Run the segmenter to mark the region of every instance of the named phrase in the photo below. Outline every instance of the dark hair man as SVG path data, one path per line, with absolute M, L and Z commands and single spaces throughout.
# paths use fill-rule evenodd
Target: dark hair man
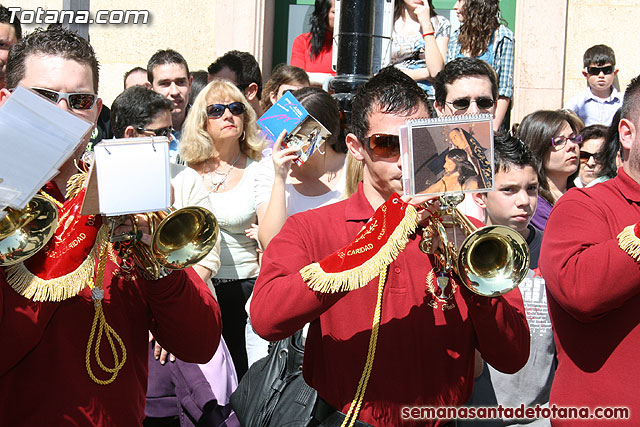
M 148 79 L 152 86 L 152 89 L 164 96 L 173 102 L 172 121 L 175 130 L 173 134 L 174 139 L 170 145 L 170 159 L 173 163 L 177 161 L 179 148 L 178 147 L 182 131 L 182 127 L 188 111 L 188 103 L 192 81 L 189 72 L 188 64 L 181 54 L 171 49 L 157 51 L 150 59 L 147 66 Z
M 407 119 L 428 117 L 428 101 L 425 94 L 412 79 L 392 66 L 384 69 L 358 90 L 353 103 L 353 133 L 347 135 L 346 142 L 351 155 L 363 164 L 363 179 L 356 193 L 347 200 L 292 216 L 266 249 L 251 305 L 251 320 L 254 328 L 264 339 L 277 340 L 289 336 L 310 321 L 303 370 L 305 380 L 318 391 L 319 399 L 314 414 L 316 425 L 329 426 L 355 416 L 358 426 L 372 425 L 386 427 L 416 424 L 411 406 L 460 406 L 471 394 L 475 348 L 479 349 L 485 359 L 505 372 L 515 372 L 523 366 L 529 354 L 529 334 L 520 293 L 516 291 L 497 298 L 480 297 L 468 290 L 452 275 L 436 284 L 433 255 L 424 254 L 419 248 L 421 230 L 416 224 L 425 224 L 430 214 L 428 209 L 418 211 L 412 206 L 434 198 L 400 198 L 402 176 L 398 132 Z M 435 425 L 439 420 L 431 419 L 425 425 Z M 397 251 L 385 252 L 395 246 Z
M 134 68 L 126 72 L 123 77 L 124 81 L 124 89 L 134 86 L 143 86 L 151 89 L 151 84 L 148 79 L 148 74 L 146 69 L 141 67 L 134 67 Z
M 551 391 L 550 405 L 569 407 L 622 407 L 626 408 L 627 425 L 637 424 L 640 419 L 640 397 L 636 392 L 636 378 L 640 377 L 640 367 L 631 362 L 640 348 L 640 331 L 638 327 L 640 270 L 638 266 L 640 259 L 640 138 L 640 76 L 636 76 L 626 89 L 618 127 L 620 143 L 623 149 L 623 164 L 616 177 L 589 188 L 571 190 L 557 201 L 547 223 L 542 246 L 540 263 L 546 282 L 549 306 L 558 353 L 558 367 Z M 576 420 L 562 420 L 562 426 L 602 425 L 597 421 L 580 421 Z
M 235 84 L 243 93 L 259 117 L 262 113 L 259 104 L 262 94 L 262 77 L 260 67 L 254 56 L 247 52 L 232 50 L 220 57 L 208 67 L 209 81 L 215 78 L 228 80 Z
M 60 173 L 42 189 L 58 207 L 59 224 L 47 247 L 22 263 L 0 269 L 0 348 L 11 349 L 0 361 L 0 419 L 6 425 L 140 425 L 144 415 L 149 330 L 170 351 L 185 360 L 203 363 L 211 358 L 220 339 L 220 310 L 206 286 L 191 270 L 174 271 L 157 280 L 145 280 L 129 270 L 108 246 L 110 227 L 100 216 L 79 214 L 84 195 L 81 186 L 66 184 L 82 182 L 75 165 L 87 142 L 83 140 L 75 154 L 60 167 Z M 0 106 L 11 96 L 10 90 L 19 85 L 30 88 L 63 109 L 95 124 L 102 103 L 97 95 L 99 66 L 92 48 L 86 40 L 59 26 L 47 30 L 37 29 L 12 47 L 7 61 L 7 88 L 0 90 Z M 149 228 L 144 215 L 137 215 L 143 241 L 149 241 Z M 207 333 L 194 335 L 183 332 L 200 328 Z M 115 231 L 130 231 L 132 227 L 120 226 Z
M 439 116 L 488 113 L 494 115 L 498 93 L 498 85 L 496 73 L 489 64 L 476 58 L 462 57 L 447 63 L 441 72 L 437 75 L 434 83 L 436 100 L 434 106 Z

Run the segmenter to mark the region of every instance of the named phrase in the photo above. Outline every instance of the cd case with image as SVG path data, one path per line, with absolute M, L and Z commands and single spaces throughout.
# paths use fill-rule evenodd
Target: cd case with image
M 294 162 L 299 166 L 304 163 L 323 142 L 327 141 L 331 134 L 323 125 L 307 112 L 307 111 L 293 95 L 292 93 L 287 92 L 271 107 L 258 119 L 258 124 L 265 134 L 275 143 L 282 130 L 287 130 L 287 135 L 283 143 L 283 148 L 288 147 L 298 147 L 298 157 Z
M 406 195 L 438 195 L 454 192 L 479 192 L 492 190 L 494 185 L 492 116 L 487 114 L 408 120 L 400 129 L 400 147 L 402 158 L 403 190 Z

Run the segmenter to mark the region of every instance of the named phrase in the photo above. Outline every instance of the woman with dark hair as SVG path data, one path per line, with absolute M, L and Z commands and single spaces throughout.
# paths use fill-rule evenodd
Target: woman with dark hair
M 582 140 L 575 123 L 565 111 L 561 110 L 552 111 L 548 110 L 540 110 L 526 116 L 517 129 L 517 136 L 527 144 L 537 162 L 537 170 L 539 182 L 539 192 L 537 209 L 531 221 L 535 227 L 544 230 L 549 215 L 554 204 L 573 184 L 573 178 L 578 172 L 580 147 Z
M 311 85 L 308 74 L 301 68 L 284 64 L 279 64 L 274 69 L 270 77 L 265 84 L 262 93 L 262 97 L 260 101 L 260 106 L 263 112 L 272 106 L 288 90 L 295 90 Z
M 436 75 L 443 69 L 450 32 L 450 23 L 445 17 L 437 15 L 431 0 L 426 4 L 419 0 L 397 0 L 395 6 L 391 53 L 391 63 L 411 77 L 427 94 L 432 101 L 435 99 L 435 92 L 432 83 Z
M 592 125 L 582 129 L 580 134 L 582 138 L 582 145 L 580 149 L 580 160 L 579 175 L 573 181 L 577 188 L 590 187 L 613 177 L 617 174 L 615 148 L 613 157 L 606 166 L 603 160 L 603 156 L 606 146 L 606 140 L 608 128 L 602 125 Z M 617 140 L 613 141 L 617 144 Z
M 303 33 L 295 38 L 292 47 L 290 65 L 302 68 L 308 73 L 312 84 L 320 86 L 325 80 L 331 76 L 335 76 L 332 66 L 333 32 L 334 22 L 335 0 L 316 0 L 314 10 L 310 18 L 311 30 L 309 33 Z
M 490 64 L 497 73 L 499 84 L 498 94 L 494 122 L 494 130 L 498 130 L 506 115 L 513 92 L 514 46 L 514 37 L 512 31 L 505 26 L 500 16 L 499 0 L 459 0 L 453 5 L 462 26 L 452 34 L 449 43 L 446 57 L 448 62 L 458 57 L 475 57 L 483 60 Z
M 295 213 L 329 204 L 341 199 L 345 186 L 344 166 L 346 159 L 346 145 L 340 139 L 340 120 L 337 105 L 331 96 L 321 88 L 307 87 L 293 92 L 293 94 L 309 113 L 321 123 L 333 135 L 318 147 L 305 163 L 299 166 L 293 162 L 297 157 L 298 148 L 282 148 L 283 136 L 275 143 L 272 155 L 272 160 L 268 166 L 269 173 L 259 180 L 258 195 L 258 212 L 263 212 L 258 234 L 260 243 L 265 248 L 273 237 L 279 232 L 287 217 Z
M 288 217 L 296 213 L 334 203 L 342 199 L 346 185 L 346 146 L 340 135 L 341 126 L 337 104 L 326 91 L 315 87 L 306 87 L 292 92 L 296 98 L 310 114 L 322 124 L 331 134 L 330 138 L 317 146 L 306 162 L 299 166 L 293 162 L 297 157 L 298 147 L 283 148 L 284 133 L 279 137 L 274 145 L 271 158 L 266 157 L 262 160 L 255 191 L 258 215 L 261 221 L 258 230 L 258 239 L 264 249 L 280 230 Z M 251 332 L 250 322 L 247 327 L 248 358 L 250 364 L 267 355 L 268 342 L 259 340 Z
M 478 174 L 474 166 L 469 160 L 467 153 L 463 149 L 455 148 L 448 151 L 445 157 L 445 162 L 443 167 L 444 171 L 443 177 L 437 182 L 429 187 L 424 193 L 434 193 L 469 190 L 478 189 Z

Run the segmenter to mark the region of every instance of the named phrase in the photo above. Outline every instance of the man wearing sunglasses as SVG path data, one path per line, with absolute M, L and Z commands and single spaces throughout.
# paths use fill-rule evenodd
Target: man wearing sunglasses
M 582 72 L 587 82 L 587 89 L 570 100 L 564 108 L 572 110 L 583 120 L 586 126 L 597 124 L 609 126 L 616 111 L 622 106 L 623 96 L 613 85 L 616 76 L 619 70 L 615 68 L 616 61 L 613 49 L 605 45 L 595 45 L 586 50 L 583 56 L 583 62 L 584 68 Z
M 439 117 L 445 116 L 469 114 L 495 114 L 496 102 L 498 95 L 498 86 L 496 73 L 488 63 L 477 58 L 461 57 L 447 63 L 441 72 L 437 75 L 434 83 L 436 100 L 434 106 Z
M 291 335 L 310 321 L 303 370 L 305 380 L 319 392 L 312 425 L 327 427 L 339 426 L 349 411 L 361 378 L 368 378 L 355 426 L 452 425 L 456 423 L 412 418 L 410 406 L 459 406 L 469 398 L 472 388 L 475 347 L 504 372 L 515 372 L 524 365 L 529 353 L 529 333 L 519 292 L 496 298 L 480 297 L 461 287 L 445 281 L 441 295 L 451 299 L 452 306 L 443 307 L 429 291 L 435 259 L 419 250 L 421 228 L 409 235 L 407 244 L 378 278 L 362 284 L 356 276 L 348 280 L 364 285 L 356 289 L 327 293 L 312 290 L 302 277 L 302 271 L 314 263 L 330 258 L 350 260 L 352 256 L 363 254 L 354 270 L 370 264 L 375 269 L 369 250 L 384 234 L 398 229 L 378 215 L 384 212 L 404 212 L 404 199 L 415 205 L 426 200 L 400 198 L 393 193 L 402 194 L 402 174 L 398 133 L 408 119 L 429 117 L 428 101 L 424 92 L 410 77 L 393 66 L 382 70 L 357 91 L 352 108 L 352 132 L 345 138 L 349 152 L 362 166 L 362 179 L 355 194 L 347 200 L 291 216 L 266 249 L 251 303 L 251 321 L 255 330 L 265 339 L 278 340 Z M 380 280 L 385 283 L 379 329 L 372 327 Z M 371 336 L 377 336 L 374 355 L 367 357 Z M 426 222 L 428 209 L 417 221 Z
M 58 208 L 59 222 L 54 235 L 44 249 L 22 263 L 0 269 L 0 348 L 7 349 L 0 356 L 0 420 L 7 425 L 141 425 L 144 415 L 149 329 L 168 350 L 184 360 L 201 363 L 210 360 L 220 340 L 220 310 L 207 287 L 193 271 L 173 271 L 156 280 L 145 280 L 132 271 L 109 249 L 107 228 L 101 216 L 79 214 L 84 194 L 81 188 L 84 176 L 78 173 L 78 163 L 87 141 L 81 141 L 75 153 L 60 168 L 60 173 L 43 187 L 43 192 Z M 97 95 L 99 65 L 92 47 L 85 39 L 59 25 L 45 30 L 39 27 L 13 46 L 8 56 L 6 89 L 0 89 L 0 106 L 10 98 L 12 89 L 21 86 L 30 88 L 62 109 L 95 124 L 102 104 Z M 143 215 L 137 217 L 143 239 L 149 239 L 149 227 Z M 199 328 L 208 332 L 200 334 L 185 333 Z M 116 231 L 132 231 L 130 226 Z

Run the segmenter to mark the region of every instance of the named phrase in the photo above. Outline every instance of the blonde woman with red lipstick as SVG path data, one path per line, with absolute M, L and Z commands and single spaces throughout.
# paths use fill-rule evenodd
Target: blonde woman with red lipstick
M 553 111 L 547 110 L 540 110 L 526 116 L 517 129 L 517 135 L 527 145 L 538 162 L 537 169 L 540 185 L 537 210 L 530 222 L 536 227 L 544 231 L 548 217 L 555 202 L 573 185 L 572 178 L 578 171 L 582 139 L 576 124 L 566 112 L 562 110 Z

